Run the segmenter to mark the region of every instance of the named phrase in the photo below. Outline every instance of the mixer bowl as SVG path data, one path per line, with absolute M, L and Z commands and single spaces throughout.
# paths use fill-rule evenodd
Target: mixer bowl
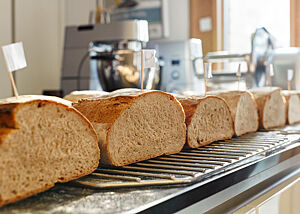
M 130 50 L 126 50 L 117 50 L 109 52 L 98 52 L 90 58 L 93 60 L 97 60 L 97 72 L 101 86 L 104 91 L 112 91 L 123 88 L 141 88 L 141 65 L 140 51 Z M 150 68 L 144 69 L 143 74 L 143 84 L 145 89 L 159 89 L 160 77 L 160 67 L 158 66 L 155 68 Z

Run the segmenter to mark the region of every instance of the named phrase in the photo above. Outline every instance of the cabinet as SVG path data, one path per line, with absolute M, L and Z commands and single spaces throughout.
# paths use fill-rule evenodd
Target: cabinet
M 300 214 L 300 206 L 299 202 L 300 194 L 300 177 L 296 178 L 298 179 L 293 180 L 289 180 L 271 190 L 240 209 L 233 214 L 240 214 L 244 213 L 249 214 Z

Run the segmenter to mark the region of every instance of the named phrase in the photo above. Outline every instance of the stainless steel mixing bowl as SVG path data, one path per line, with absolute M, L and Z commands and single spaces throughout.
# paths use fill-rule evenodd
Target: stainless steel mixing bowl
M 134 42 L 125 42 L 123 43 L 118 43 L 113 45 L 105 44 L 96 44 L 92 50 L 91 59 L 97 61 L 97 71 L 100 83 L 104 91 L 112 91 L 123 88 L 141 88 L 141 67 L 140 69 L 141 60 L 140 53 L 141 47 L 140 43 Z M 143 82 L 144 88 L 149 89 L 159 89 L 161 67 L 158 64 L 156 68 L 150 68 L 144 69 L 143 74 Z

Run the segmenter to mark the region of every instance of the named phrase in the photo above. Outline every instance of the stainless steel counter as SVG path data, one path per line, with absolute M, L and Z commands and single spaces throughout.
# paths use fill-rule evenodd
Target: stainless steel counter
M 288 132 L 282 132 L 289 136 L 290 142 L 267 153 L 262 154 L 249 158 L 235 167 L 230 169 L 224 169 L 221 173 L 215 174 L 207 178 L 184 184 L 157 186 L 153 186 L 126 188 L 98 189 L 79 187 L 63 184 L 58 184 L 53 188 L 45 192 L 16 203 L 5 206 L 0 209 L 0 213 L 106 213 L 134 213 L 138 212 L 147 213 L 172 213 L 178 211 L 184 212 L 185 211 L 191 212 L 193 207 L 197 207 L 198 212 L 208 211 L 213 209 L 230 199 L 235 197 L 244 192 L 259 186 L 263 183 L 273 179 L 277 180 L 282 178 L 299 172 L 300 166 L 300 131 L 300 125 L 296 126 L 288 127 L 283 130 L 292 130 Z

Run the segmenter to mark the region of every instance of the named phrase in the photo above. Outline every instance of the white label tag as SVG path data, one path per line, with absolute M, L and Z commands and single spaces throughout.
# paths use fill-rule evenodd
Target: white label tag
M 148 49 L 146 50 L 142 50 L 143 52 L 143 67 L 146 68 L 151 68 L 156 67 L 156 62 L 157 60 L 155 56 L 156 54 L 156 50 L 152 49 Z
M 212 63 L 205 63 L 206 75 L 208 76 L 205 76 L 209 79 L 213 77 L 212 72 Z
M 288 69 L 287 72 L 287 77 L 288 81 L 291 81 L 293 78 L 294 74 L 294 70 L 292 69 Z
M 19 43 L 14 43 L 9 45 L 3 46 L 2 47 L 3 52 L 7 65 L 9 72 L 13 72 L 13 71 L 21 69 L 26 67 L 27 66 L 25 56 L 22 42 L 17 42 Z

